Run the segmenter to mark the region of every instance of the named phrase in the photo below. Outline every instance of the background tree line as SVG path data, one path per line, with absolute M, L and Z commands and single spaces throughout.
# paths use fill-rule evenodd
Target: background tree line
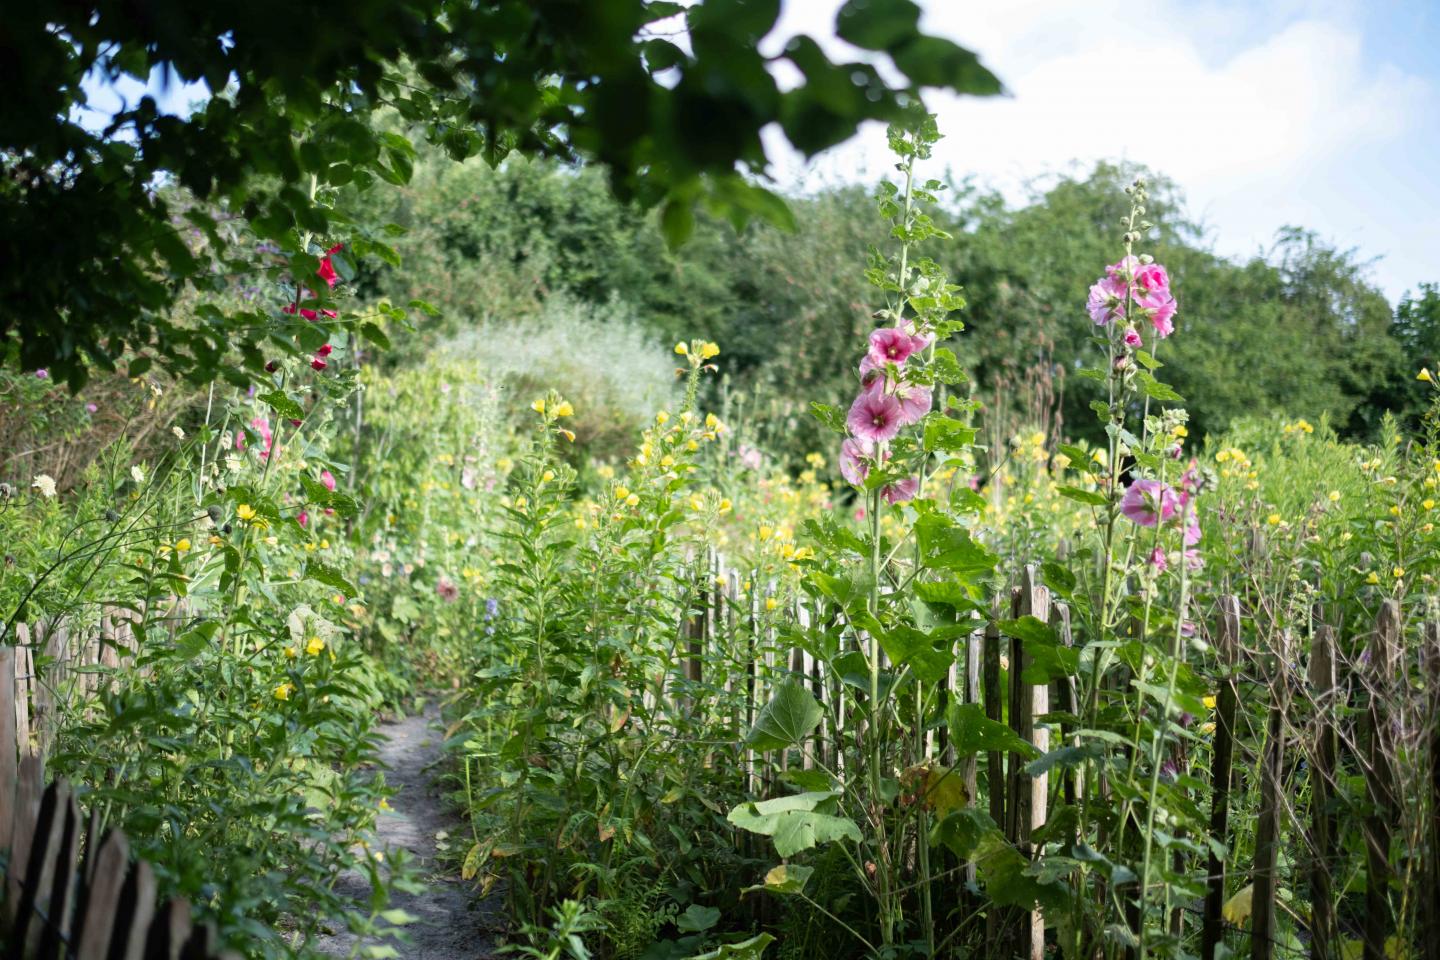
M 478 322 L 523 338 L 525 322 L 539 316 L 552 299 L 595 308 L 596 324 L 627 312 L 661 345 L 700 334 L 723 345 L 731 394 L 757 407 L 792 455 L 822 442 L 805 409 L 811 397 L 843 398 L 853 390 L 853 342 L 873 324 L 862 269 L 873 236 L 873 200 L 864 186 L 841 186 L 788 198 L 799 226 L 793 234 L 759 222 L 737 231 L 718 219 L 700 217 L 689 243 L 671 250 L 657 219 L 615 200 L 599 170 L 517 159 L 493 171 L 481 164 L 420 163 L 409 188 L 357 197 L 367 216 L 411 228 L 398 243 L 404 266 L 382 268 L 366 277 L 364 292 L 401 302 L 422 298 L 442 308 L 389 362 L 399 362 Z M 1279 231 L 1271 248 L 1243 261 L 1216 255 L 1203 229 L 1184 215 L 1184 198 L 1174 184 L 1152 175 L 1151 218 L 1161 225 L 1156 250 L 1172 272 L 1181 303 L 1179 323 L 1196 334 L 1164 343 L 1160 353 L 1167 379 L 1187 398 L 1196 435 L 1222 430 L 1238 416 L 1271 413 L 1329 419 L 1344 436 L 1369 437 L 1387 409 L 1416 419 L 1424 404 L 1414 373 L 1440 356 L 1440 289 L 1428 284 L 1393 307 L 1369 278 L 1364 257 L 1296 226 Z M 968 303 L 960 355 L 971 364 L 972 389 L 992 410 L 1082 436 L 1095 429 L 1086 408 L 1100 386 L 1057 359 L 1085 355 L 1091 330 L 1083 309 L 1085 292 L 1113 245 L 1133 167 L 1102 163 L 1082 177 L 1058 176 L 1018 206 L 967 182 L 952 183 L 939 225 L 956 235 L 943 254 L 947 271 L 961 280 Z M 577 365 L 586 359 L 581 335 L 574 345 Z

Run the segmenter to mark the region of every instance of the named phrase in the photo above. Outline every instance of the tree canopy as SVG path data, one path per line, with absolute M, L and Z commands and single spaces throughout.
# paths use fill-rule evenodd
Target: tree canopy
M 360 232 L 333 199 L 341 188 L 409 181 L 416 153 L 409 138 L 373 118 L 386 110 L 455 160 L 479 154 L 494 165 L 513 152 L 601 161 L 618 196 L 659 208 L 666 238 L 681 242 L 694 229 L 696 207 L 740 226 L 755 215 L 782 226 L 792 222 L 784 202 L 757 182 L 767 162 L 759 131 L 772 123 L 809 155 L 848 138 L 865 120 L 893 120 L 917 108 L 922 87 L 989 96 L 1002 87 L 971 51 L 919 30 L 920 9 L 910 0 L 848 0 L 837 14 L 836 34 L 856 47 L 888 57 L 904 81 L 891 85 L 870 62 L 832 62 L 813 37 L 796 36 L 771 58 L 759 46 L 778 20 L 781 0 L 705 0 L 689 5 L 657 0 L 356 0 L 344 6 L 264 0 L 244 4 L 52 2 L 15 5 L 0 23 L 6 102 L 0 110 L 0 207 L 8 227 L 0 241 L 0 325 L 11 364 L 49 369 L 78 388 L 92 363 L 106 369 L 136 351 L 195 381 L 247 375 L 229 361 L 236 347 L 253 373 L 262 362 L 258 344 L 291 342 L 299 318 L 272 310 L 205 307 L 181 317 L 170 310 L 182 292 L 215 290 L 256 267 L 235 245 L 242 228 L 279 249 L 285 260 L 263 278 L 303 290 L 332 239 L 347 242 L 338 269 L 349 273 L 352 257 L 394 258 L 385 232 Z M 147 80 L 156 72 L 186 83 L 204 81 L 215 94 L 187 117 L 165 115 L 149 95 L 121 111 L 100 131 L 83 122 L 86 78 Z M 801 81 L 783 90 L 769 68 L 780 59 L 793 66 Z M 182 187 L 186 203 L 160 186 Z

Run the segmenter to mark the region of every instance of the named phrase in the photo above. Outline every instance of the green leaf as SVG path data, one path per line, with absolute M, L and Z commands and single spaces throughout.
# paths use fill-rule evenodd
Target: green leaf
M 691 933 L 703 932 L 715 926 L 721 917 L 721 912 L 718 908 L 696 904 L 691 904 L 676 920 L 677 929 L 682 932 Z
M 785 681 L 779 686 L 770 702 L 762 709 L 747 740 L 748 744 L 761 751 L 781 749 L 801 744 L 814 730 L 823 716 L 823 709 L 801 682 L 791 679 Z
M 661 216 L 661 227 L 667 242 L 672 249 L 682 246 L 693 234 L 695 223 L 692 205 L 688 200 L 673 197 L 664 206 Z
M 987 718 L 979 704 L 969 703 L 952 703 L 947 711 L 947 725 L 949 729 L 951 745 L 958 756 L 967 756 L 983 752 L 1012 752 L 1033 758 L 1038 752 L 1032 744 L 1018 736 L 1008 725 Z
M 968 860 L 986 834 L 999 832 L 996 824 L 986 811 L 978 807 L 965 807 L 954 812 L 937 822 L 932 829 L 930 843 L 943 845 L 961 860 Z
M 924 431 L 924 448 L 926 452 L 940 451 L 954 452 L 966 449 L 973 444 L 977 432 L 974 428 L 947 417 L 940 416 L 926 419 Z
M 1074 767 L 1103 756 L 1103 747 L 1099 742 L 1091 741 L 1078 746 L 1068 745 L 1052 750 L 1026 765 L 1025 772 L 1032 778 L 1044 775 L 1057 766 L 1064 768 Z
M 772 837 L 776 851 L 782 857 L 790 857 L 817 844 L 847 839 L 859 843 L 862 838 L 856 823 L 819 808 L 834 809 L 837 792 L 826 791 L 792 795 L 764 801 L 743 803 L 731 810 L 727 820 L 735 826 L 753 833 Z
M 1136 371 L 1136 380 L 1145 396 L 1158 401 L 1183 403 L 1184 399 L 1170 386 L 1159 381 L 1151 374 L 1144 370 Z
M 990 572 L 994 567 L 998 558 L 984 546 L 972 538 L 969 530 L 955 525 L 948 517 L 937 513 L 926 513 L 915 522 L 914 531 L 920 546 L 925 567 L 933 569 L 946 569 L 968 578 L 980 577 Z
M 1106 506 L 1110 501 L 1102 494 L 1095 491 L 1090 491 L 1070 486 L 1059 486 L 1058 491 L 1063 497 L 1084 504 L 1094 506 Z
M 969 379 L 960 365 L 954 353 L 950 349 L 941 347 L 936 349 L 931 367 L 935 374 L 937 380 L 942 383 L 953 386 L 965 383 Z
M 836 16 L 836 34 L 842 39 L 862 49 L 881 51 L 888 50 L 917 35 L 921 10 L 912 0 L 851 0 L 841 7 Z
M 1000 621 L 995 625 L 1003 635 L 1019 639 L 1026 644 L 1055 644 L 1057 640 L 1053 628 L 1046 623 L 1031 615 L 1027 615 L 1020 618 Z
M 879 634 L 881 645 L 890 661 L 897 666 L 908 666 L 919 681 L 930 683 L 937 682 L 945 677 L 954 659 L 954 640 L 937 640 L 925 632 L 906 626 L 900 626 Z
M 774 937 L 768 933 L 762 933 L 754 937 L 734 943 L 722 945 L 713 950 L 687 958 L 687 960 L 759 960 L 767 946 L 774 941 Z
M 783 895 L 792 895 L 802 893 L 807 882 L 814 871 L 813 867 L 794 864 L 780 864 L 768 871 L 765 876 L 763 884 L 744 888 L 743 892 L 763 891 Z
M 849 431 L 846 422 L 846 413 L 834 406 L 812 401 L 811 406 L 812 414 L 823 424 L 835 433 L 845 434 Z
M 363 337 L 383 350 L 392 350 L 392 342 L 379 326 L 372 322 L 367 321 L 361 324 L 359 330 Z
M 259 399 L 281 416 L 293 420 L 303 420 L 305 415 L 299 404 L 282 391 L 276 390 L 257 396 Z
M 352 598 L 358 595 L 358 590 L 339 571 L 317 560 L 311 559 L 306 562 L 304 574 L 305 578 L 317 581 L 333 588 L 342 593 L 348 598 Z

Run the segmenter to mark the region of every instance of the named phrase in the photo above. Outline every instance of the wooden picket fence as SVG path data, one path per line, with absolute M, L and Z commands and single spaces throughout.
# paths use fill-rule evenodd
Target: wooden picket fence
M 131 859 L 128 841 L 121 830 L 102 830 L 96 810 L 83 819 L 71 786 L 62 778 L 46 785 L 43 760 L 67 711 L 84 709 L 110 673 L 138 650 L 134 626 L 143 615 L 117 607 L 104 609 L 98 623 L 83 629 L 63 620 L 16 626 L 14 646 L 0 646 L 0 857 L 4 864 L 0 901 L 0 940 L 6 957 L 142 960 L 202 960 L 239 958 L 235 953 L 218 949 L 214 927 L 192 923 L 190 904 L 180 899 L 157 904 L 155 875 L 149 864 Z
M 1179 933 L 1185 914 L 1200 914 L 1201 960 L 1213 960 L 1223 945 L 1233 956 L 1247 940 L 1251 957 L 1267 960 L 1279 954 L 1275 924 L 1281 912 L 1280 855 L 1284 839 L 1311 854 L 1288 865 L 1289 882 L 1308 892 L 1315 906 L 1308 920 L 1308 956 L 1320 960 L 1341 957 L 1343 940 L 1359 941 L 1365 960 L 1385 960 L 1391 930 L 1392 838 L 1402 781 L 1392 762 L 1396 754 L 1393 706 L 1409 681 L 1403 658 L 1401 609 L 1393 599 L 1382 602 L 1364 654 L 1349 663 L 1339 653 L 1336 630 L 1316 612 L 1308 650 L 1299 650 L 1290 634 L 1245 644 L 1247 614 L 1238 598 L 1224 595 L 1199 630 L 1210 643 L 1221 680 L 1216 696 L 1210 768 L 1211 834 L 1232 850 L 1230 859 L 1210 853 L 1204 902 L 1176 906 L 1170 928 Z M 777 633 L 764 631 L 762 609 L 767 590 L 712 555 L 696 578 L 703 586 L 687 630 L 686 679 L 699 684 L 707 662 L 730 695 L 744 701 L 736 725 L 748 730 L 780 681 L 800 678 L 825 708 L 824 719 L 798 760 L 809 768 L 817 759 L 832 769 L 844 769 L 842 737 L 848 720 L 839 686 L 804 649 L 779 650 Z M 961 640 L 941 696 L 981 705 L 989 719 L 1005 723 L 1043 754 L 1072 735 L 1067 725 L 1035 722 L 1047 713 L 1078 714 L 1073 677 L 1041 686 L 1022 682 L 1028 655 L 1023 640 L 1002 636 L 993 623 Z M 981 802 L 1018 850 L 1031 857 L 1031 835 L 1045 823 L 1052 796 L 1074 804 L 1085 787 L 1073 769 L 1030 777 L 1021 757 L 998 752 L 985 754 L 987 795 L 979 797 L 979 757 L 955 758 L 941 730 L 930 736 L 935 759 L 957 767 L 971 802 Z M 1341 744 L 1352 745 L 1347 769 L 1364 773 L 1366 813 L 1362 822 L 1368 876 L 1362 926 L 1342 930 L 1332 867 L 1341 856 L 1338 818 L 1332 802 L 1341 776 Z M 1430 826 L 1425 845 L 1429 879 L 1419 914 L 1429 926 L 1420 956 L 1440 960 L 1440 722 L 1435 722 L 1424 758 Z M 1043 915 L 989 911 L 986 956 L 1043 958 L 1047 951 Z M 1032 616 L 1051 625 L 1061 644 L 1072 645 L 1069 609 L 1052 598 L 1031 565 L 1010 590 L 1008 609 L 995 609 L 996 618 Z M 1235 825 L 1231 817 L 1237 781 L 1248 770 L 1258 770 L 1259 812 L 1254 828 L 1254 858 L 1247 871 L 1233 863 Z M 1433 715 L 1440 719 L 1440 625 L 1424 622 L 1421 664 Z M 760 796 L 781 789 L 777 775 L 792 761 L 788 750 L 775 767 L 748 751 L 741 760 L 750 794 Z M 1227 899 L 1248 884 L 1253 890 L 1248 928 L 1231 925 L 1221 914 Z M 1264 696 L 1265 725 L 1248 735 L 1237 727 L 1242 686 L 1249 703 Z M 1301 760 L 1311 793 L 1306 811 L 1298 811 L 1285 783 L 1297 784 Z M 803 628 L 819 622 L 820 613 L 801 601 L 782 612 Z M 733 651 L 737 627 L 750 649 Z M 833 618 L 826 628 L 854 632 Z M 1304 654 L 1309 669 L 1296 666 Z

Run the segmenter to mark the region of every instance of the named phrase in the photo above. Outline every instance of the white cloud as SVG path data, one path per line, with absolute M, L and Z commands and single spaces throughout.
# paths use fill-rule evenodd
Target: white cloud
M 1425 250 L 1440 250 L 1440 200 L 1411 152 L 1422 150 L 1440 109 L 1432 83 L 1368 56 L 1359 23 L 1346 4 L 1289 2 L 1262 21 L 1219 3 L 1023 0 L 986 5 L 927 0 L 923 27 L 975 49 L 1014 93 L 1012 98 L 986 100 L 936 95 L 929 100 L 947 137 L 937 152 L 937 165 L 973 173 L 1017 199 L 1028 179 L 1109 158 L 1139 161 L 1179 182 L 1196 214 L 1211 226 L 1220 253 L 1249 254 L 1268 244 L 1277 228 L 1290 223 L 1310 227 L 1343 246 L 1358 245 L 1369 255 L 1387 255 L 1374 276 L 1393 298 L 1422 279 L 1440 280 L 1440 264 L 1422 262 Z M 883 131 L 869 128 L 860 137 L 807 165 L 772 136 L 775 173 L 784 184 L 873 176 L 886 168 Z M 836 0 L 791 0 L 779 29 L 829 36 Z M 831 54 L 856 53 L 832 39 Z

